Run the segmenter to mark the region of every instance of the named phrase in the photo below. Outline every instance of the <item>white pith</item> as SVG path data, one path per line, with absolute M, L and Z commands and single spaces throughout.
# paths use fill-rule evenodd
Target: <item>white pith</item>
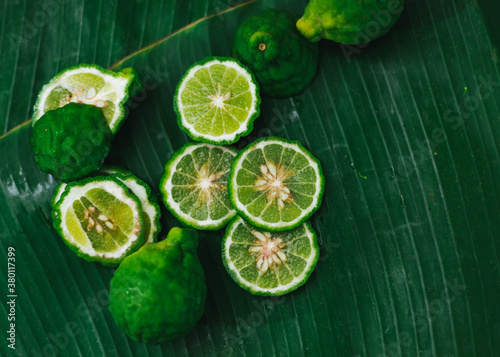
M 124 99 L 126 95 L 125 89 L 127 88 L 131 80 L 130 78 L 119 76 L 120 75 L 114 76 L 103 73 L 97 69 L 92 67 L 86 68 L 79 68 L 65 72 L 55 77 L 43 87 L 38 99 L 37 107 L 33 116 L 33 124 L 44 114 L 45 103 L 50 93 L 57 87 L 62 87 L 71 90 L 66 83 L 67 78 L 76 74 L 84 74 L 86 73 L 96 75 L 102 77 L 106 84 L 112 84 L 113 92 L 98 92 L 99 97 L 103 97 L 111 93 L 116 93 L 116 99 L 114 103 L 116 107 L 113 117 L 109 123 L 110 128 L 114 132 L 117 123 L 117 119 L 122 115 L 122 111 L 120 110 L 119 105 Z
M 154 219 L 158 213 L 156 207 L 150 203 L 148 198 L 146 189 L 132 178 L 122 179 L 119 177 L 115 177 L 126 185 L 139 199 L 141 201 L 142 209 L 149 217 L 151 223 L 150 228 L 149 236 L 145 238 L 145 244 L 153 243 L 153 238 L 158 228 L 155 224 Z
M 180 86 L 177 97 L 177 105 L 180 110 L 181 119 L 183 126 L 196 136 L 202 136 L 202 137 L 215 142 L 228 141 L 233 141 L 238 135 L 247 131 L 249 119 L 256 113 L 256 106 L 257 100 L 256 91 L 256 87 L 252 80 L 251 75 L 244 68 L 240 67 L 237 63 L 229 61 L 224 61 L 214 60 L 201 65 L 196 66 L 190 69 Z M 184 90 L 189 79 L 193 78 L 195 73 L 202 68 L 208 68 L 215 64 L 222 64 L 229 68 L 235 69 L 239 75 L 243 75 L 248 82 L 252 96 L 251 108 L 249 109 L 247 117 L 243 123 L 240 123 L 240 126 L 238 130 L 230 134 L 224 134 L 219 136 L 215 136 L 207 134 L 203 134 L 196 131 L 193 124 L 188 123 L 185 117 L 181 100 L 181 95 Z M 214 95 L 214 105 L 220 108 L 223 104 L 225 93 L 221 93 L 222 96 L 215 97 L 216 92 Z
M 207 147 L 211 149 L 215 148 L 220 149 L 225 153 L 230 153 L 234 158 L 235 153 L 229 149 L 222 146 L 218 146 L 209 144 L 200 143 L 200 144 L 190 146 L 186 148 L 184 152 L 180 155 L 172 162 L 169 165 L 170 174 L 165 183 L 163 187 L 166 192 L 168 193 L 167 198 L 167 202 L 168 206 L 172 208 L 176 213 L 178 215 L 187 221 L 195 223 L 200 226 L 206 227 L 219 225 L 229 217 L 233 217 L 236 213 L 236 211 L 224 205 L 225 207 L 229 209 L 229 213 L 224 217 L 218 220 L 213 220 L 209 218 L 203 221 L 195 220 L 188 214 L 184 213 L 180 208 L 180 202 L 178 203 L 174 201 L 171 193 L 172 189 L 175 185 L 172 184 L 172 179 L 175 172 L 176 167 L 183 157 L 187 155 L 191 155 L 193 151 L 201 147 Z M 220 204 L 224 204 L 221 201 Z
M 96 252 L 90 243 L 88 247 L 84 247 L 75 240 L 69 231 L 66 225 L 66 216 L 68 209 L 72 207 L 74 201 L 78 200 L 90 190 L 97 188 L 103 189 L 124 203 L 131 207 L 133 214 L 134 227 L 140 227 L 140 221 L 139 214 L 140 210 L 135 201 L 127 196 L 122 188 L 113 181 L 100 181 L 98 182 L 90 182 L 83 186 L 75 186 L 68 189 L 69 190 L 60 203 L 59 209 L 61 213 L 61 226 L 64 237 L 71 245 L 76 246 L 84 253 L 90 256 L 97 256 L 110 259 L 113 258 L 119 258 L 125 253 L 132 244 L 136 242 L 138 238 L 138 234 L 134 233 L 135 229 L 132 233 L 128 235 L 129 240 L 127 244 L 121 247 L 115 252 L 104 252 L 106 253 Z
M 304 225 L 306 232 L 304 236 L 308 237 L 311 248 L 311 254 L 307 259 L 301 258 L 306 261 L 306 266 L 300 275 L 296 277 L 289 283 L 285 285 L 279 285 L 276 288 L 264 289 L 255 284 L 251 284 L 240 275 L 240 270 L 244 269 L 244 267 L 239 270 L 237 270 L 229 255 L 229 247 L 233 244 L 232 235 L 240 224 L 244 224 L 249 225 L 240 216 L 232 225 L 224 246 L 224 253 L 228 267 L 236 276 L 239 282 L 255 291 L 274 294 L 287 291 L 303 281 L 309 271 L 311 270 L 317 259 L 319 252 L 315 247 L 313 240 L 315 238 L 314 233 L 309 229 L 308 225 Z M 270 233 L 272 235 L 279 234 L 281 233 Z M 263 274 L 261 270 L 259 276 Z
M 59 185 L 56 193 L 55 194 L 55 198 L 54 202 L 57 203 L 61 197 L 64 192 L 67 185 L 68 184 L 63 183 Z
M 256 145 L 245 151 L 236 163 L 234 174 L 232 176 L 231 183 L 234 189 L 233 192 L 233 197 L 235 197 L 236 208 L 243 212 L 258 224 L 274 228 L 278 228 L 295 225 L 316 208 L 321 190 L 321 182 L 319 166 L 315 161 L 311 159 L 309 154 L 305 152 L 297 145 L 280 141 L 267 140 L 257 143 Z M 299 207 L 302 211 L 301 215 L 292 221 L 286 222 L 282 221 L 275 223 L 271 223 L 264 220 L 249 213 L 246 205 L 242 204 L 239 200 L 237 192 L 238 186 L 236 181 L 237 173 L 242 167 L 244 161 L 248 154 L 257 149 L 264 149 L 264 147 L 273 144 L 277 144 L 283 147 L 283 149 L 290 148 L 304 155 L 315 172 L 316 174 L 316 182 L 310 184 L 315 184 L 316 188 L 315 195 L 313 196 L 313 201 L 307 209 L 303 210 Z

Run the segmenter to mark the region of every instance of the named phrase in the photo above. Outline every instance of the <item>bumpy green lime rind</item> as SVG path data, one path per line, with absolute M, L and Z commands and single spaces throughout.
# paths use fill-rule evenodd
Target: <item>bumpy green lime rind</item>
M 319 52 L 318 45 L 307 41 L 298 31 L 295 24 L 299 16 L 289 12 L 273 9 L 269 9 L 244 21 L 237 30 L 232 46 L 232 55 L 252 70 L 256 77 L 262 93 L 272 97 L 283 98 L 300 94 L 310 83 L 314 78 L 318 65 Z
M 105 164 L 100 170 L 99 173 L 103 175 L 120 175 L 125 177 L 131 175 L 133 175 L 131 171 L 125 169 L 119 166 L 113 165 L 109 165 Z
M 132 79 L 129 88 L 130 88 L 129 97 L 128 99 L 132 99 L 136 96 L 140 95 L 145 89 L 144 85 L 138 72 L 135 68 L 131 67 L 128 67 L 123 69 L 118 72 L 119 74 L 123 74 L 128 76 L 132 76 Z
M 258 118 L 260 114 L 260 106 L 261 100 L 258 82 L 255 78 L 253 72 L 239 61 L 230 57 L 219 57 L 211 56 L 195 63 L 188 68 L 180 80 L 176 87 L 176 90 L 174 96 L 174 110 L 176 114 L 179 128 L 193 140 L 216 145 L 230 145 L 238 141 L 242 137 L 249 135 L 253 129 L 253 124 L 256 118 Z M 178 102 L 179 90 L 182 84 L 187 77 L 192 68 L 204 65 L 213 61 L 228 61 L 236 63 L 242 68 L 247 71 L 252 80 L 252 81 L 256 88 L 256 94 L 255 112 L 247 119 L 246 128 L 243 132 L 235 134 L 234 139 L 224 140 L 212 140 L 196 133 L 192 131 L 183 124 L 182 115 Z
M 51 198 L 51 206 L 52 210 L 54 210 L 58 201 L 59 201 L 67 186 L 67 183 L 61 182 L 54 188 L 53 194 Z
M 55 205 L 51 213 L 53 222 L 53 226 L 63 240 L 65 244 L 81 258 L 89 262 L 98 262 L 106 266 L 116 266 L 120 264 L 124 258 L 138 250 L 144 242 L 144 236 L 143 231 L 144 224 L 142 214 L 139 214 L 137 218 L 140 228 L 136 239 L 120 257 L 110 257 L 92 256 L 84 252 L 80 247 L 75 244 L 64 234 L 62 226 L 62 217 L 61 206 L 67 196 L 71 193 L 71 189 L 75 187 L 82 187 L 87 185 L 91 185 L 98 182 L 109 183 L 120 188 L 122 194 L 135 203 L 137 211 L 142 212 L 141 202 L 138 197 L 133 194 L 124 183 L 112 177 L 106 176 L 96 176 L 73 182 L 67 184 L 61 196 Z
M 97 176 L 103 176 L 111 174 L 119 173 L 126 176 L 132 173 L 120 167 L 111 165 L 106 165 L 101 167 L 98 173 L 97 171 Z M 53 210 L 61 197 L 67 186 L 67 183 L 61 181 L 55 188 L 51 200 L 51 206 Z
M 46 172 L 63 181 L 73 181 L 88 175 L 100 169 L 110 149 L 112 136 L 111 132 L 101 109 L 91 105 L 72 103 L 48 112 L 34 124 L 30 142 L 35 160 L 42 171 Z
M 404 0 L 365 0 L 361 1 L 343 0 L 310 0 L 301 19 L 297 21 L 296 27 L 302 34 L 306 38 L 310 41 L 315 42 L 323 38 L 344 44 L 356 45 L 369 42 L 378 38 L 386 34 L 400 17 L 404 7 Z
M 127 257 L 117 269 L 110 283 L 110 304 L 109 309 L 117 325 L 134 341 L 150 344 L 162 343 L 186 336 L 203 314 L 204 310 L 207 290 L 204 271 L 196 254 L 198 239 L 196 231 L 189 229 L 172 228 L 166 239 L 160 242 L 144 246 L 137 252 Z

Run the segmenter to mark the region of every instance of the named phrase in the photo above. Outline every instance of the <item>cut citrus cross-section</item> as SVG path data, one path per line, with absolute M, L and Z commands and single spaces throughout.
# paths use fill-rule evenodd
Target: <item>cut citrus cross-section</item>
M 165 171 L 160 184 L 163 200 L 167 208 L 186 226 L 206 230 L 216 230 L 224 227 L 227 223 L 236 213 L 229 200 L 227 190 L 227 181 L 231 164 L 236 154 L 236 150 L 230 147 L 190 142 L 175 153 L 165 166 Z
M 258 140 L 244 148 L 237 156 L 233 163 L 229 180 L 229 193 L 231 202 L 240 215 L 252 224 L 257 227 L 271 231 L 283 231 L 297 227 L 314 213 L 321 203 L 324 187 L 324 178 L 319 161 L 299 143 L 276 137 L 266 137 Z
M 143 242 L 144 225 L 141 204 L 138 198 L 122 183 L 114 178 L 99 176 L 71 183 L 66 186 L 62 195 L 55 205 L 53 212 L 54 226 L 67 245 L 81 257 L 88 261 L 98 261 L 105 265 L 117 265 L 129 254 L 137 250 Z
M 178 85 L 174 99 L 174 104 L 180 128 L 195 140 L 215 144 L 230 144 L 236 142 L 242 136 L 248 135 L 253 127 L 253 122 L 259 114 L 260 97 L 257 84 L 253 75 L 247 68 L 237 61 L 231 58 L 217 57 L 210 57 L 191 66 Z
M 144 244 L 149 244 L 157 241 L 158 235 L 161 229 L 161 225 L 160 221 L 161 215 L 161 211 L 159 206 L 157 197 L 151 192 L 151 188 L 144 182 L 130 172 L 120 167 L 107 165 L 102 167 L 98 174 L 101 175 L 111 175 L 126 185 L 131 192 L 139 198 L 142 207 L 144 223 Z M 60 183 L 55 189 L 51 201 L 51 205 L 54 210 L 61 197 L 67 187 L 67 183 Z
M 290 231 L 275 233 L 260 230 L 245 222 L 241 217 L 237 217 L 228 225 L 222 244 L 222 256 L 224 265 L 231 276 L 242 288 L 256 295 L 283 295 L 296 289 L 307 281 L 317 262 L 319 254 L 319 250 L 316 239 L 316 235 L 311 225 L 307 222 Z
M 33 124 L 44 115 L 47 111 L 56 109 L 70 103 L 81 103 L 95 106 L 102 109 L 112 133 L 116 132 L 125 118 L 126 111 L 124 106 L 132 91 L 135 91 L 140 82 L 136 70 L 125 69 L 120 72 L 115 72 L 107 70 L 96 65 L 82 64 L 64 70 L 51 79 L 41 90 L 34 108 L 33 120 Z

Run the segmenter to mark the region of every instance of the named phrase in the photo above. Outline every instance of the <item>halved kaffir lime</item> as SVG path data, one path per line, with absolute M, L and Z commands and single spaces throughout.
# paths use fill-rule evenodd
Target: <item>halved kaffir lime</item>
M 259 114 L 260 99 L 258 85 L 251 71 L 235 59 L 223 57 L 210 57 L 194 64 L 189 68 L 178 84 L 174 99 L 174 106 L 180 128 L 194 140 L 220 145 L 231 144 L 239 140 L 241 136 L 249 135 L 253 127 L 253 122 Z
M 116 133 L 125 118 L 126 111 L 124 106 L 129 96 L 136 92 L 141 83 L 136 71 L 132 69 L 127 68 L 119 72 L 114 72 L 92 64 L 82 64 L 65 69 L 61 72 L 51 79 L 41 90 L 34 108 L 33 120 L 32 121 L 33 125 L 39 119 L 48 111 L 56 109 L 72 102 L 93 105 L 102 109 L 112 133 Z
M 111 266 L 119 264 L 126 256 L 139 249 L 144 240 L 144 225 L 140 200 L 120 181 L 112 177 L 98 176 L 71 183 L 66 186 L 62 195 L 56 204 L 53 213 L 53 225 L 68 246 L 79 256 L 88 261 L 95 261 Z
M 175 152 L 165 166 L 165 170 L 160 185 L 164 203 L 173 215 L 186 226 L 203 230 L 216 230 L 225 226 L 236 213 L 229 200 L 227 190 L 227 182 L 232 161 L 236 155 L 236 150 L 230 147 L 191 142 Z
M 103 166 L 99 172 L 100 175 L 111 175 L 122 182 L 140 199 L 143 212 L 145 245 L 146 244 L 157 242 L 158 235 L 161 230 L 161 222 L 160 224 L 161 212 L 160 208 L 157 202 L 157 198 L 151 191 L 150 187 L 144 182 L 130 172 L 120 167 L 107 165 L 108 166 Z M 51 203 L 53 210 L 66 189 L 67 185 L 66 183 L 61 183 L 55 188 Z
M 283 231 L 292 229 L 298 226 L 306 220 L 317 210 L 321 203 L 324 189 L 324 178 L 320 163 L 315 157 L 298 142 L 276 137 L 267 137 L 255 141 L 239 152 L 232 165 L 228 186 L 230 199 L 234 207 L 239 214 L 254 226 L 270 231 Z
M 223 262 L 228 272 L 238 285 L 255 295 L 277 296 L 286 294 L 296 289 L 305 283 L 313 271 L 319 256 L 319 250 L 315 232 L 309 222 L 304 223 L 291 231 L 272 233 L 254 227 L 238 216 L 228 225 L 222 244 L 222 256 Z

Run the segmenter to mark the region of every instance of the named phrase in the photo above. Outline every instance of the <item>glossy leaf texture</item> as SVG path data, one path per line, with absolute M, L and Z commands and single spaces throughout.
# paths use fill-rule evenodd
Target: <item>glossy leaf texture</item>
M 321 253 L 318 265 L 307 284 L 287 296 L 277 299 L 254 297 L 238 287 L 227 274 L 221 262 L 221 231 L 201 234 L 199 254 L 207 276 L 208 294 L 205 316 L 187 338 L 158 346 L 146 346 L 132 342 L 114 325 L 106 298 L 113 270 L 78 259 L 57 236 L 50 224 L 49 202 L 55 181 L 39 171 L 33 162 L 28 144 L 30 125 L 25 125 L 0 139 L 1 171 L 0 265 L 5 267 L 8 246 L 16 248 L 17 284 L 17 348 L 19 354 L 55 349 L 62 355 L 109 356 L 225 355 L 234 356 L 368 356 L 493 355 L 500 350 L 500 311 L 497 307 L 500 290 L 500 191 L 500 77 L 497 59 L 498 26 L 492 16 L 500 7 L 490 1 L 456 0 L 409 1 L 401 19 L 389 34 L 364 48 L 346 48 L 325 40 L 320 43 L 321 65 L 313 84 L 300 96 L 282 100 L 263 99 L 260 116 L 251 135 L 237 143 L 238 148 L 260 136 L 275 135 L 301 141 L 323 164 L 326 180 L 324 203 L 311 221 L 318 233 Z M 163 166 L 173 153 L 189 139 L 177 127 L 172 99 L 178 80 L 192 63 L 210 55 L 228 55 L 233 35 L 242 20 L 271 6 L 302 13 L 304 1 L 266 1 L 247 4 L 205 19 L 118 62 L 113 69 L 135 66 L 145 80 L 147 92 L 130 105 L 130 117 L 115 140 L 109 162 L 124 166 L 152 185 L 156 193 Z M 165 229 L 179 223 L 163 208 Z M 0 285 L 6 286 L 6 274 L 0 275 Z

